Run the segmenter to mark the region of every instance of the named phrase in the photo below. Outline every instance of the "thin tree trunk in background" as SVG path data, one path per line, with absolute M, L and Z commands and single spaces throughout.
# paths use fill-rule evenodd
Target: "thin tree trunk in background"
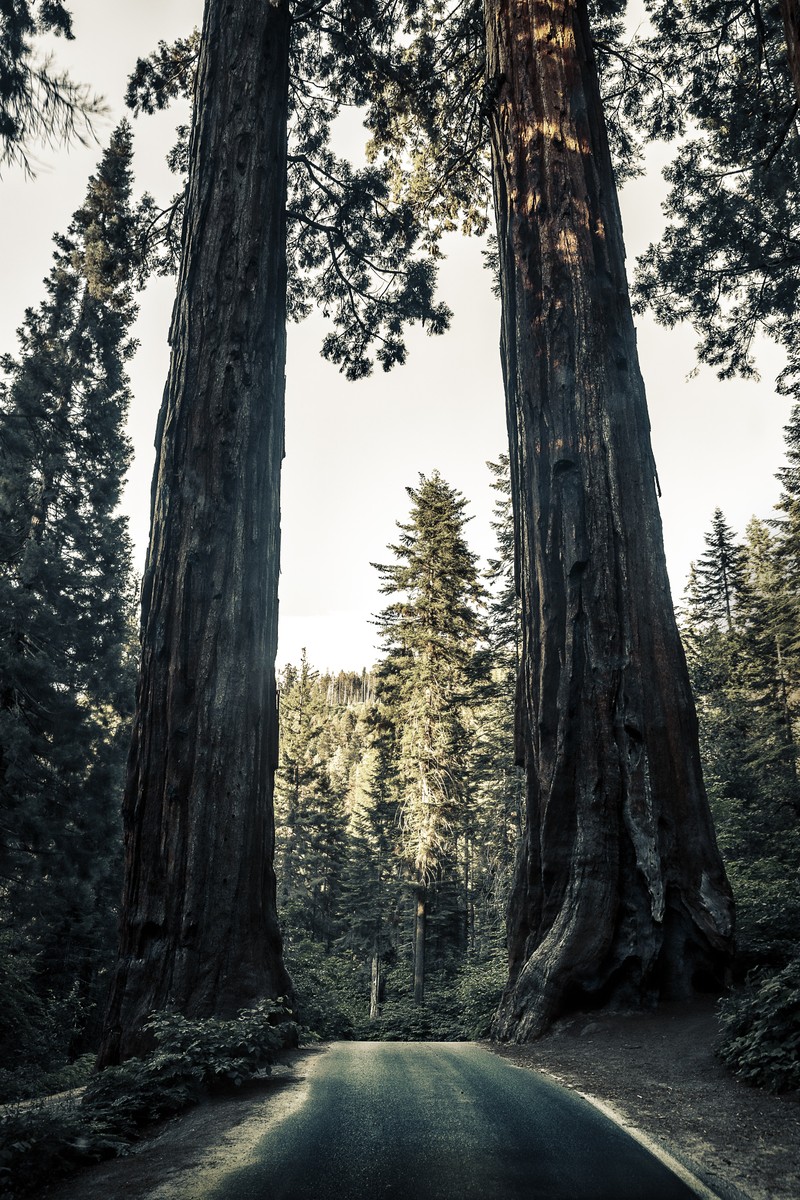
M 425 947 L 427 904 L 427 890 L 424 883 L 418 883 L 416 891 L 416 902 L 415 919 L 413 997 L 414 1004 L 419 1005 L 424 1004 L 425 977 Z
M 143 584 L 142 663 L 124 809 L 126 863 L 119 963 L 113 980 L 99 1062 L 102 1066 L 139 1052 L 146 1044 L 140 1027 L 149 1012 L 170 1007 L 192 1017 L 227 1016 L 262 997 L 288 995 L 291 985 L 283 965 L 276 914 L 273 851 L 272 781 L 277 749 L 276 653 L 280 466 L 283 453 L 285 341 L 285 222 L 289 22 L 288 1 L 240 0 L 235 4 L 207 0 L 196 88 L 182 262 L 171 334 L 171 363 L 159 425 L 150 550 Z
M 374 951 L 372 956 L 371 971 L 370 1004 L 369 1019 L 371 1022 L 377 1020 L 380 1014 L 380 998 L 382 977 L 381 966 L 381 959 L 378 952 Z
M 794 734 L 794 723 L 792 709 L 790 703 L 790 692 L 780 640 L 776 637 L 774 641 L 777 666 L 777 678 L 780 688 L 780 702 L 785 732 L 784 739 L 789 758 L 792 781 L 794 785 L 793 792 L 795 809 L 798 801 L 797 790 L 798 777 L 797 772 L 797 747 Z
M 515 517 L 517 583 L 521 596 L 523 639 L 520 724 L 528 776 L 527 822 L 509 908 L 510 977 L 494 1027 L 496 1037 L 520 1040 L 536 1036 L 560 1013 L 585 1005 L 646 1003 L 722 979 L 731 949 L 732 899 L 716 845 L 701 774 L 696 718 L 666 573 L 647 410 L 627 289 L 621 226 L 585 7 L 574 0 L 486 0 L 487 68 L 503 309 L 502 339 Z
M 465 833 L 464 838 L 463 866 L 462 875 L 462 911 L 460 915 L 461 954 L 466 954 L 474 939 L 470 936 L 475 932 L 471 928 L 470 922 L 471 870 L 471 844 L 469 835 Z

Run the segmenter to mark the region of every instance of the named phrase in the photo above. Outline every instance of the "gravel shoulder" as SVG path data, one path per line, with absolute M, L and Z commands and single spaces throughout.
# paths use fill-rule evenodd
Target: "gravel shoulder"
M 798 1200 L 800 1196 L 800 1104 L 797 1097 L 777 1097 L 737 1082 L 713 1055 L 717 1030 L 713 1001 L 698 1001 L 691 1004 L 667 1005 L 649 1014 L 583 1015 L 562 1022 L 542 1040 L 523 1046 L 486 1045 L 518 1066 L 545 1072 L 564 1085 L 600 1101 L 613 1110 L 624 1124 L 639 1130 L 691 1168 L 708 1185 L 724 1196 L 743 1196 L 758 1200 Z

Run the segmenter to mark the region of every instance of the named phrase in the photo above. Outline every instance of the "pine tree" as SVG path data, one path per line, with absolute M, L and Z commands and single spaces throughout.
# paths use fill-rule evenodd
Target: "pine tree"
M 717 508 L 712 516 L 711 527 L 705 538 L 706 550 L 697 563 L 692 565 L 691 577 L 693 620 L 708 626 L 714 624 L 726 626 L 729 631 L 733 628 L 735 606 L 744 586 L 746 553 L 742 547 L 736 545 L 733 531 L 727 523 L 721 510 Z
M 394 758 L 392 728 L 374 706 L 368 713 L 369 740 L 362 762 L 367 777 L 352 804 L 348 828 L 348 847 L 342 885 L 342 899 L 346 926 L 340 942 L 369 964 L 370 989 L 369 1018 L 371 1022 L 378 1018 L 382 999 L 385 962 L 391 951 L 395 949 L 402 897 L 400 882 L 401 860 L 399 840 L 397 771 Z
M 515 689 L 521 654 L 521 636 L 519 603 L 514 576 L 515 546 L 509 456 L 505 453 L 500 455 L 497 463 L 487 463 L 493 478 L 491 487 L 499 494 L 495 503 L 492 527 L 496 536 L 497 557 L 489 560 L 486 576 L 491 596 L 488 608 L 489 616 L 489 637 L 493 666 L 503 670 L 511 687 Z
M 779 515 L 770 522 L 779 535 L 776 549 L 780 559 L 782 576 L 794 597 L 800 597 L 800 404 L 793 406 L 789 422 L 785 428 L 786 463 L 776 475 L 781 485 L 781 493 L 776 508 Z M 800 651 L 800 646 L 795 646 L 795 652 Z M 800 618 L 796 625 L 800 631 Z
M 0 789 L 3 816 L 0 861 L 5 884 L 1 921 L 14 921 L 20 948 L 28 940 L 34 947 L 39 988 L 64 997 L 77 984 L 79 1000 L 97 1002 L 97 979 L 111 949 L 119 867 L 118 811 L 132 700 L 133 592 L 127 522 L 117 511 L 130 451 L 123 429 L 129 400 L 126 364 L 134 349 L 129 331 L 136 312 L 131 281 L 138 262 L 131 209 L 131 134 L 125 122 L 117 130 L 65 235 L 58 237 L 44 301 L 26 312 L 17 357 L 4 357 L 0 404 Z
M 767 789 L 780 796 L 780 801 L 800 812 L 800 794 L 798 790 L 798 748 L 796 735 L 800 694 L 800 672 L 796 654 L 797 636 L 798 595 L 785 575 L 777 541 L 764 523 L 753 519 L 747 527 L 746 561 L 747 577 L 742 604 L 742 637 L 748 663 L 743 674 L 750 691 L 753 723 L 761 726 L 760 735 L 753 738 L 754 745 L 746 754 L 762 774 Z
M 502 453 L 497 463 L 488 463 L 497 497 L 492 525 L 495 532 L 497 557 L 489 560 L 486 576 L 488 595 L 486 635 L 487 639 L 487 669 L 482 701 L 477 717 L 471 769 L 476 824 L 475 841 L 479 856 L 475 875 L 480 894 L 476 908 L 483 920 L 487 937 L 497 943 L 500 927 L 499 916 L 503 917 L 524 819 L 524 753 L 515 728 L 516 703 L 521 661 L 521 630 L 519 604 L 514 581 L 514 532 L 508 455 Z M 479 929 L 477 942 L 487 941 Z
M 345 856 L 344 836 L 346 824 L 342 795 L 333 786 L 324 746 L 327 712 L 325 698 L 327 685 L 310 666 L 304 651 L 298 671 L 286 670 L 280 688 L 281 733 L 279 766 L 275 786 L 276 842 L 275 864 L 283 933 L 290 945 L 294 936 L 308 936 L 329 948 L 340 931 L 338 907 L 342 866 Z
M 298 971 L 301 1014 L 307 1020 L 307 1010 L 333 1034 L 352 1032 L 352 1020 L 367 1017 L 359 996 L 369 993 L 373 1021 L 377 1016 L 382 983 L 383 961 L 394 945 L 394 911 L 397 905 L 396 803 L 391 796 L 385 747 L 375 712 L 362 698 L 371 692 L 370 676 L 341 671 L 336 677 L 317 675 L 303 654 L 299 668 L 287 667 L 281 679 L 281 754 L 275 782 L 276 845 L 275 861 L 281 922 L 289 967 Z
M 478 622 L 476 606 L 481 596 L 474 557 L 464 538 L 466 500 L 436 473 L 427 478 L 421 474 L 418 488 L 407 488 L 412 508 L 408 523 L 398 523 L 401 537 L 391 548 L 397 562 L 379 566 L 382 593 L 397 597 L 377 618 L 386 651 L 378 670 L 379 700 L 395 728 L 404 855 L 413 873 L 416 898 L 414 973 L 414 1002 L 424 1002 L 426 931 L 432 890 L 452 892 L 458 869 L 458 837 L 466 831 L 465 763 L 470 740 L 463 712 L 469 701 Z
M 688 661 L 698 711 L 704 770 L 720 844 L 737 902 L 737 963 L 740 974 L 755 966 L 785 966 L 795 947 L 800 894 L 794 884 L 797 848 L 796 697 L 789 661 L 782 648 L 794 624 L 786 619 L 788 592 L 774 538 L 765 523 L 753 520 L 746 531 L 743 568 L 731 625 L 717 613 L 711 616 L 698 587 L 688 586 L 681 618 Z

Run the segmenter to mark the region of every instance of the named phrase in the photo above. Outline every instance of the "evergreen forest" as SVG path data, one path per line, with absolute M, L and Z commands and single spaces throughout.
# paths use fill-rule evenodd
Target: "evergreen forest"
M 464 582 L 443 541 L 465 502 L 436 477 L 410 489 L 411 515 L 393 549 L 398 562 L 380 569 L 390 595 L 403 596 L 378 617 L 388 647 L 371 672 L 319 675 L 307 661 L 285 669 L 281 682 L 281 757 L 276 794 L 278 875 L 287 960 L 316 1026 L 333 1036 L 466 1038 L 486 1036 L 505 980 L 504 915 L 524 819 L 524 781 L 513 755 L 514 700 L 520 643 L 511 567 L 512 534 L 507 459 L 490 465 L 499 495 L 496 511 L 497 555 L 479 577 L 473 565 Z M 787 1006 L 797 994 L 800 881 L 798 874 L 798 583 L 796 573 L 800 506 L 800 409 L 786 429 L 786 460 L 778 472 L 782 494 L 775 512 L 736 535 L 718 509 L 711 516 L 703 554 L 694 565 L 678 610 L 700 722 L 703 763 L 717 834 L 737 905 L 736 980 L 764 990 L 779 984 Z M 426 581 L 449 592 L 451 608 L 439 627 L 456 633 L 456 605 L 465 624 L 453 643 L 451 663 L 426 624 L 436 610 L 424 591 Z M 416 742 L 415 708 L 422 696 L 437 697 L 453 723 L 441 728 L 432 702 L 423 707 L 429 742 Z M 413 806 L 420 802 L 428 777 L 445 782 L 422 830 Z M 435 689 L 425 678 L 426 659 L 411 652 L 414 643 L 442 656 Z M 439 577 L 424 573 L 425 553 L 433 553 Z M 424 942 L 419 935 L 420 912 L 427 926 Z
M 621 0 L 561 0 L 523 10 L 513 2 L 204 0 L 202 26 L 129 65 L 125 116 L 111 128 L 102 97 L 55 66 L 50 44 L 76 37 L 70 0 L 0 1 L 0 172 L 21 171 L 37 189 L 39 156 L 96 138 L 97 163 L 73 216 L 54 237 L 50 269 L 0 364 L 0 1195 L 12 1200 L 76 1165 L 122 1153 L 148 1124 L 264 1072 L 299 1043 L 331 1040 L 531 1043 L 575 1013 L 649 1011 L 664 1003 L 715 996 L 721 1061 L 744 1082 L 795 1096 L 800 1088 L 800 162 L 800 42 L 796 3 L 650 0 L 634 33 Z M 410 480 L 374 571 L 382 604 L 371 616 L 381 649 L 372 663 L 276 663 L 289 322 L 317 313 L 326 322 L 320 352 L 348 381 L 403 368 L 417 327 L 446 338 L 453 315 L 436 288 L 447 236 L 480 236 L 501 309 L 500 350 L 508 447 L 487 447 L 495 551 L 483 561 L 471 545 L 472 498 L 430 467 Z M 646 310 L 667 327 L 688 320 L 698 336 L 697 359 L 724 379 L 755 377 L 760 337 L 783 355 L 776 390 L 791 401 L 776 506 L 737 531 L 720 508 L 696 519 L 700 553 L 674 606 L 664 553 L 658 476 L 632 315 Z M 156 426 L 149 551 L 139 577 L 121 496 L 133 454 L 127 433 L 140 294 L 158 276 L 175 280 L 169 370 Z M 627 277 L 617 188 L 641 172 L 648 147 L 668 146 L 666 225 Z M 191 114 L 173 130 L 171 197 L 135 190 L 135 132 L 177 102 Z M 363 164 L 340 153 L 336 120 L 350 110 L 362 117 L 368 143 Z M 85 1084 L 78 1116 L 27 1101 Z
M 505 914 L 524 821 L 524 775 L 514 755 L 514 704 L 520 649 L 518 601 L 513 586 L 513 530 L 507 456 L 487 465 L 495 492 L 496 557 L 480 567 L 468 544 L 468 501 L 436 473 L 408 489 L 409 509 L 379 571 L 388 606 L 375 616 L 385 648 L 371 668 L 322 674 L 304 657 L 280 674 L 280 749 L 275 792 L 277 901 L 299 1020 L 321 1038 L 467 1039 L 487 1037 L 506 975 Z M 55 1063 L 69 1080 L 71 1062 L 95 1050 L 104 987 L 116 948 L 115 911 L 122 849 L 112 801 L 123 775 L 133 689 L 133 602 L 124 521 L 103 529 L 116 555 L 104 580 L 91 575 L 94 618 L 100 586 L 108 596 L 108 616 L 88 647 L 73 648 L 74 622 L 54 619 L 55 603 L 80 606 L 86 560 L 70 563 L 74 543 L 88 544 L 88 531 L 65 533 L 27 548 L 25 574 L 5 570 L 3 607 L 26 639 L 45 638 L 60 656 L 45 665 L 4 645 L 4 668 L 31 707 L 4 718 L 5 814 L 6 889 L 3 908 L 4 1030 L 2 1083 L 5 1099 L 37 1091 Z M 786 460 L 778 470 L 782 498 L 771 517 L 753 520 L 739 536 L 718 509 L 711 516 L 703 553 L 694 564 L 678 611 L 700 722 L 704 768 L 719 842 L 738 905 L 736 979 L 754 989 L 781 980 L 788 997 L 797 991 L 800 880 L 798 874 L 800 691 L 800 408 L 786 430 Z M 15 435 L 17 481 L 35 470 L 22 401 L 4 410 L 4 435 Z M 66 489 L 76 486 L 66 467 L 67 449 L 49 428 L 54 512 L 64 513 Z M 100 644 L 108 674 L 97 671 L 93 706 L 84 697 L 84 675 L 53 676 L 57 664 L 93 660 Z M 59 737 L 52 736 L 49 711 L 58 699 Z M 56 780 L 60 803 L 46 803 Z M 15 520 L 24 519 L 18 492 Z

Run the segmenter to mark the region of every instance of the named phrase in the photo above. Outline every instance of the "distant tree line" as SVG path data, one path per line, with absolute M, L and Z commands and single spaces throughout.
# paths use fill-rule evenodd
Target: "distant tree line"
M 498 556 L 480 582 L 469 562 L 459 531 L 464 502 L 436 475 L 411 490 L 412 520 L 402 524 L 395 565 L 381 568 L 385 591 L 396 598 L 380 617 L 387 650 L 372 673 L 318 676 L 306 660 L 285 670 L 281 683 L 281 756 L 276 789 L 278 895 L 291 970 L 316 1022 L 340 1033 L 355 1030 L 362 1036 L 464 1036 L 486 1025 L 502 984 L 505 958 L 504 917 L 524 812 L 524 775 L 514 764 L 513 710 L 519 651 L 519 618 L 511 581 L 513 558 L 506 461 L 496 465 Z M 704 770 L 719 843 L 736 898 L 738 919 L 736 978 L 789 968 L 798 961 L 800 909 L 800 407 L 787 428 L 787 462 L 778 475 L 783 489 L 773 519 L 751 521 L 743 545 L 716 510 L 703 554 L 693 565 L 679 615 L 699 716 Z M 468 593 L 478 584 L 453 645 L 436 633 L 459 629 L 451 610 L 436 624 L 436 596 L 457 605 L 459 587 Z M 425 674 L 434 658 L 438 685 Z M 439 704 L 456 679 L 443 716 Z
M 493 588 L 489 591 L 465 540 L 466 500 L 435 473 L 408 490 L 412 511 L 391 548 L 395 562 L 378 567 L 389 604 L 378 617 L 385 652 L 372 673 L 318 677 L 304 657 L 298 667 L 287 667 L 281 678 L 281 755 L 276 780 L 276 869 L 287 960 L 298 988 L 301 1018 L 333 1031 L 373 1036 L 469 1035 L 487 1030 L 505 975 L 504 924 L 506 901 L 522 820 L 522 774 L 513 761 L 513 708 L 518 648 L 515 598 L 498 560 L 490 566 Z M 507 460 L 492 467 L 499 493 L 495 525 L 501 542 L 510 536 Z
M 766 521 L 753 518 L 740 542 L 718 508 L 713 516 L 704 553 L 693 566 L 681 609 L 681 623 L 700 720 L 706 782 L 715 818 L 717 834 L 737 901 L 737 953 L 740 973 L 755 967 L 782 968 L 797 957 L 800 946 L 800 517 L 800 407 L 795 407 L 787 431 L 787 462 L 778 475 L 783 489 L 773 517 Z

